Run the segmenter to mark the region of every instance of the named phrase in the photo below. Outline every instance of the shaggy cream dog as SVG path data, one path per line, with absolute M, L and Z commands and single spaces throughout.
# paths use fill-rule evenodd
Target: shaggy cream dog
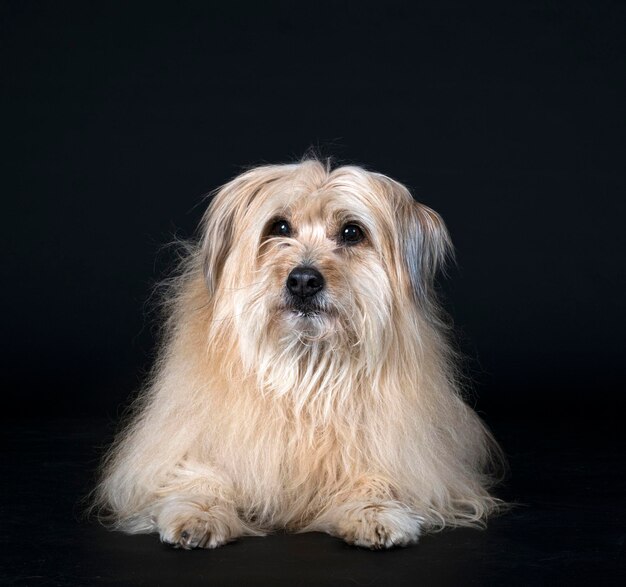
M 295 164 L 258 167 L 244 173 L 217 191 L 204 217 L 200 242 L 192 246 L 180 277 L 175 280 L 168 302 L 168 319 L 158 361 L 129 426 L 110 449 L 95 503 L 112 526 L 130 533 L 158 532 L 164 541 L 183 548 L 213 548 L 245 535 L 259 535 L 275 529 L 327 532 L 359 546 L 381 548 L 414 543 L 423 531 L 450 525 L 477 525 L 500 504 L 487 490 L 491 481 L 488 470 L 499 450 L 477 416 L 460 398 L 451 351 L 439 315 L 433 284 L 435 273 L 451 248 L 443 221 L 434 211 L 415 201 L 405 187 L 386 176 L 350 166 L 333 169 L 314 159 Z

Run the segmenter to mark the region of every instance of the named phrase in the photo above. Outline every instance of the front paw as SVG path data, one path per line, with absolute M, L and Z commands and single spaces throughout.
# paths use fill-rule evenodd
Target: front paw
M 161 511 L 158 517 L 159 534 L 162 541 L 172 545 L 176 548 L 190 549 L 199 548 L 216 548 L 234 540 L 239 536 L 243 534 L 241 522 L 233 509 L 217 504 L 190 503 L 186 501 L 174 501 Z
M 170 544 L 176 548 L 182 548 L 188 550 L 196 548 L 216 548 L 235 539 L 230 529 L 210 518 L 197 515 L 199 516 L 189 516 L 184 519 L 177 520 L 174 524 L 162 529 L 160 533 L 160 537 L 163 542 Z
M 371 549 L 386 549 L 398 546 L 405 546 L 416 543 L 419 538 L 423 521 L 421 517 L 400 504 L 391 503 L 379 504 L 359 504 L 349 505 L 344 508 L 343 514 L 336 526 L 336 534 L 350 544 Z

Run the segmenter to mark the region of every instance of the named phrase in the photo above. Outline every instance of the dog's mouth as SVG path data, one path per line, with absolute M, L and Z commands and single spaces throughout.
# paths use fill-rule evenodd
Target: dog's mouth
M 314 318 L 319 316 L 324 312 L 321 310 L 316 310 L 306 311 L 291 309 L 290 313 L 297 318 Z
M 319 303 L 312 301 L 294 299 L 283 305 L 280 310 L 292 317 L 304 319 L 312 319 L 328 315 L 331 313 L 327 307 L 323 306 Z

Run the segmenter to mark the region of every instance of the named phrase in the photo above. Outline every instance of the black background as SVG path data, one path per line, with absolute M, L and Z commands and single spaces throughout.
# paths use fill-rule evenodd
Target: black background
M 253 164 L 296 161 L 311 147 L 341 163 L 358 163 L 407 183 L 416 198 L 442 213 L 455 242 L 458 263 L 442 286 L 474 386 L 473 403 L 505 442 L 514 463 L 517 448 L 532 461 L 547 446 L 554 448 L 554 461 L 546 460 L 542 475 L 549 476 L 559 450 L 579 442 L 590 461 L 616 447 L 623 407 L 625 199 L 626 9 L 625 2 L 377 2 L 294 3 L 260 2 L 82 3 L 17 1 L 0 3 L 3 219 L 5 235 L 2 297 L 3 417 L 9 424 L 36 419 L 44 427 L 78 417 L 113 422 L 149 369 L 155 350 L 155 329 L 148 312 L 154 283 L 166 276 L 174 256 L 168 242 L 192 237 L 205 205 L 203 195 Z M 590 453 L 591 439 L 609 431 L 614 435 Z M 76 462 L 94 468 L 96 449 Z M 95 444 L 110 435 L 109 429 L 83 440 Z M 582 456 L 571 455 L 574 469 L 586 471 Z M 612 464 L 600 482 L 611 486 Z M 506 497 L 517 499 L 514 483 Z

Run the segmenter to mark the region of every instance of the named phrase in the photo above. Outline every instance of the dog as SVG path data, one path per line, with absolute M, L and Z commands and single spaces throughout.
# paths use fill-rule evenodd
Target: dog
M 502 505 L 490 492 L 500 451 L 489 431 L 461 397 L 457 362 L 435 292 L 435 275 L 451 252 L 450 238 L 439 214 L 414 200 L 407 188 L 387 176 L 355 166 L 332 167 L 316 158 L 293 164 L 260 166 L 246 171 L 216 192 L 201 223 L 201 237 L 191 246 L 166 298 L 167 315 L 160 353 L 149 382 L 136 403 L 133 418 L 109 450 L 94 500 L 104 522 L 128 533 L 158 532 L 162 541 L 180 548 L 214 548 L 244 536 L 265 534 L 273 530 L 326 532 L 360 548 L 381 549 L 412 544 L 426 531 L 461 525 L 479 525 Z

